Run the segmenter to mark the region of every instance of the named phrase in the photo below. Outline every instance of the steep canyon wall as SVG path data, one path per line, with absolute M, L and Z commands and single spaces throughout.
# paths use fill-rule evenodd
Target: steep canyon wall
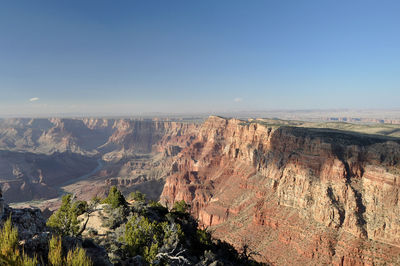
M 173 174 L 167 178 L 161 200 L 170 207 L 177 200 L 184 200 L 192 204 L 192 213 L 204 227 L 209 227 L 215 235 L 237 246 L 247 244 L 261 255 L 257 259 L 279 264 L 297 263 L 312 264 L 334 264 L 339 265 L 400 263 L 400 203 L 399 199 L 400 177 L 400 145 L 397 139 L 324 129 L 267 126 L 211 116 L 202 126 L 196 139 L 178 155 L 173 166 Z

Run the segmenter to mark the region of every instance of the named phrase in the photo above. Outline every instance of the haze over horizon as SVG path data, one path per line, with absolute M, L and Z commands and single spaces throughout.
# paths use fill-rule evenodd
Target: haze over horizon
M 400 3 L 396 1 L 206 1 L 197 2 L 177 1 L 22 1 L 3 1 L 0 6 L 0 33 L 2 37 L 0 44 L 0 116 L 26 115 L 83 114 L 107 114 L 178 113 L 212 113 L 280 109 L 398 109 L 400 100 L 400 35 L 398 35 Z

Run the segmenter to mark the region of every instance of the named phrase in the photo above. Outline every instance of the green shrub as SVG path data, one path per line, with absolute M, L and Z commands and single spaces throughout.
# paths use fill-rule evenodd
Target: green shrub
M 212 243 L 211 234 L 205 230 L 198 229 L 197 232 L 197 238 L 200 244 L 206 246 L 210 246 Z
M 38 260 L 36 255 L 32 258 L 31 258 L 25 254 L 23 252 L 21 260 L 21 264 L 19 265 L 28 266 L 37 266 L 38 264 Z
M 126 209 L 122 207 L 114 208 L 110 205 L 105 207 L 104 210 L 107 215 L 102 217 L 103 226 L 113 229 L 117 228 L 119 226 L 123 223 L 126 222 L 127 213 Z
M 54 213 L 50 217 L 47 222 L 47 226 L 51 228 L 55 232 L 63 236 L 69 235 L 72 236 L 76 235 L 79 231 L 79 222 L 77 218 L 77 213 L 81 211 L 71 202 L 72 195 L 69 194 L 62 197 L 62 203 L 60 208 Z
M 103 200 L 103 204 L 104 203 L 110 204 L 113 208 L 117 208 L 121 206 L 126 206 L 127 204 L 125 199 L 121 192 L 118 190 L 116 186 L 112 186 L 106 199 Z
M 57 266 L 62 265 L 63 261 L 62 254 L 62 242 L 60 237 L 53 235 L 49 242 L 49 246 L 48 259 L 50 265 L 52 265 Z
M 140 255 L 144 256 L 147 261 L 150 262 L 155 258 L 154 252 L 157 255 L 159 243 L 162 242 L 163 232 L 161 227 L 156 221 L 150 222 L 147 217 L 139 216 L 136 213 L 127 223 L 125 228 L 125 232 L 124 241 L 126 245 L 126 249 L 129 255 L 132 256 Z
M 49 246 L 48 261 L 49 265 L 58 266 L 64 266 L 62 265 L 71 266 L 89 266 L 93 265 L 93 264 L 83 248 L 77 247 L 73 250 L 69 250 L 66 257 L 63 257 L 62 252 L 62 241 L 61 237 L 55 236 L 53 235 L 49 242 Z
M 153 243 L 149 246 L 145 246 L 144 249 L 143 256 L 146 261 L 151 263 L 152 262 L 156 259 L 156 255 L 158 254 L 159 248 L 159 244 L 157 243 Z
M 18 229 L 12 226 L 11 217 L 9 217 L 5 223 L 2 229 L 0 229 L 0 265 L 19 265 L 30 266 L 37 265 L 38 263 L 37 257 L 31 258 L 24 253 L 21 254 L 19 249 L 18 242 Z
M 1 254 L 5 256 L 10 258 L 14 256 L 15 256 L 15 252 L 18 247 L 18 230 L 12 226 L 11 217 L 9 217 L 0 232 L 0 250 Z
M 139 191 L 134 191 L 136 192 L 131 192 L 129 195 L 129 199 L 137 201 L 143 202 L 147 199 L 146 198 L 145 194 L 144 194 Z
M 162 231 L 164 235 L 163 238 L 163 242 L 164 246 L 171 247 L 172 247 L 181 240 L 185 239 L 184 238 L 184 233 L 180 224 L 176 223 L 172 223 L 170 224 L 167 222 L 162 222 L 161 225 Z
M 85 251 L 83 248 L 77 247 L 73 250 L 70 250 L 68 253 L 65 261 L 67 266 L 92 266 L 93 264 L 89 257 L 87 256 Z
M 161 203 L 151 200 L 148 204 L 149 207 L 154 208 L 164 208 L 166 209 L 166 207 L 164 207 Z
M 187 213 L 189 211 L 190 205 L 189 205 L 183 200 L 175 202 L 172 210 L 176 212 L 183 213 Z
M 155 221 L 151 221 L 146 217 L 135 214 L 127 223 L 125 227 L 125 233 L 123 241 L 125 244 L 125 249 L 131 257 L 138 255 L 142 256 L 149 264 L 153 263 L 161 247 L 165 250 L 174 250 L 184 238 L 184 234 L 180 224 L 174 223 L 170 223 L 166 221 L 159 222 Z

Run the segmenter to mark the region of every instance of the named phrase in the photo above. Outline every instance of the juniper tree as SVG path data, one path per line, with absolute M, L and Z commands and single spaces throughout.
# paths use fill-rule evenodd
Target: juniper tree
M 106 199 L 103 200 L 103 204 L 104 203 L 110 204 L 113 208 L 117 208 L 121 206 L 126 206 L 127 204 L 125 199 L 121 192 L 118 190 L 116 186 L 112 186 Z
M 63 236 L 69 235 L 74 237 L 79 231 L 79 222 L 77 218 L 79 210 L 78 205 L 74 205 L 72 202 L 72 195 L 69 194 L 62 197 L 62 203 L 60 208 L 54 213 L 50 217 L 47 222 L 47 226 L 51 228 L 54 232 Z

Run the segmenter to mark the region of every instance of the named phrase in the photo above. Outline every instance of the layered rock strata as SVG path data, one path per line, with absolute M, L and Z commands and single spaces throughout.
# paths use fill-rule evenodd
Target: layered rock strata
M 169 158 L 174 156 L 194 138 L 199 125 L 192 123 L 154 119 L 115 119 L 85 118 L 79 119 L 52 118 L 48 119 L 14 119 L 0 120 L 0 186 L 3 190 L 9 203 L 56 198 L 59 193 L 58 187 L 85 179 L 87 174 L 92 175 L 98 166 L 98 159 L 103 161 L 98 177 L 103 181 L 110 179 L 111 183 L 115 182 L 134 186 L 137 182 L 141 184 L 150 180 L 146 187 L 156 183 L 158 187 L 152 198 L 158 199 L 163 182 L 152 182 L 164 177 L 168 168 L 162 165 L 170 164 Z M 153 159 L 155 154 L 160 154 L 159 158 Z M 101 186 L 109 184 L 101 181 Z M 95 193 L 99 189 L 92 189 Z
M 239 248 L 246 244 L 259 253 L 258 259 L 282 265 L 295 263 L 348 265 L 400 263 L 400 202 L 399 198 L 400 178 L 400 141 L 396 139 L 325 129 L 268 126 L 245 122 L 239 120 L 210 117 L 202 126 L 196 139 L 179 153 L 164 187 L 161 201 L 170 206 L 177 200 L 184 200 L 190 203 L 192 213 L 204 227 L 208 227 L 218 236 Z
M 190 138 L 192 131 L 197 129 L 197 124 L 184 122 L 153 119 L 143 119 L 139 120 L 131 119 L 111 119 L 93 118 L 71 119 L 64 118 L 34 119 L 28 119 L 17 118 L 13 119 L 0 120 L 0 150 L 4 150 L 51 154 L 55 152 L 64 152 L 68 151 L 88 155 L 102 154 L 117 150 L 123 150 L 136 153 L 148 153 L 154 151 L 158 147 L 153 147 L 156 143 L 179 142 L 184 145 L 186 135 Z

